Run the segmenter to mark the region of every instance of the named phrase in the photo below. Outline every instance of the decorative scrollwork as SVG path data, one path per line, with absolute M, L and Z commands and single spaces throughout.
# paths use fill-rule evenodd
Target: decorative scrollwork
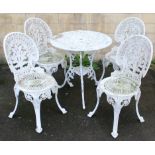
M 96 76 L 96 74 L 93 68 L 94 67 L 88 67 L 88 74 L 87 72 L 88 78 L 92 78 L 90 79 L 95 81 L 95 83 L 97 83 Z
M 37 63 L 39 66 L 44 68 L 47 73 L 51 75 L 52 74 L 58 70 L 58 66 L 61 64 L 62 65 L 65 60 L 64 61 L 64 56 L 63 56 L 59 53 L 58 52 L 55 48 L 51 47 L 48 46 L 49 42 L 52 38 L 52 32 L 47 23 L 42 20 L 43 19 L 37 18 L 30 18 L 28 19 L 27 19 L 24 26 L 25 30 L 25 33 L 31 37 L 35 42 L 39 50 L 39 62 Z M 64 65 L 63 67 L 65 67 Z
M 130 102 L 131 98 L 130 96 L 125 97 L 123 96 L 124 97 L 113 96 L 107 95 L 107 99 L 108 103 L 112 105 L 112 106 L 116 106 L 114 105 L 117 104 L 123 107 L 124 106 L 128 106 Z
M 29 35 L 35 42 L 39 50 L 39 54 L 42 55 L 40 54 L 45 54 L 47 52 L 48 48 L 48 43 L 50 39 L 51 37 L 52 39 L 52 32 L 49 27 L 42 19 L 38 18 L 30 18 L 26 20 L 25 23 L 24 27 L 25 33 Z
M 117 27 L 114 35 L 115 41 L 120 44 L 119 45 L 123 43 L 123 41 L 127 39 L 132 36 L 137 35 L 145 35 L 145 27 L 144 22 L 140 19 L 136 17 L 131 17 L 124 19 Z M 118 51 L 119 47 L 116 46 L 112 48 L 111 52 L 107 53 L 105 57 L 108 61 L 112 63 L 113 65 L 114 70 L 118 70 L 123 68 L 122 67 L 124 63 L 124 61 L 122 61 L 122 56 L 125 55 L 125 51 L 122 51 L 122 53 L 118 53 Z M 105 67 L 107 67 L 106 64 Z
M 51 99 L 52 98 L 51 91 L 49 90 L 48 90 L 44 91 L 44 92 L 40 94 L 39 99 L 41 101 L 47 99 Z
M 74 79 L 75 71 L 74 72 L 74 67 L 70 67 L 66 73 L 66 80 L 69 84 L 72 78 L 73 79 Z
M 30 94 L 26 93 L 24 93 L 24 95 L 26 99 L 27 100 L 31 102 L 33 102 L 34 97 Z
M 38 61 L 39 57 L 38 49 L 37 48 L 33 40 L 28 36 L 22 33 L 18 32 L 13 32 L 15 33 L 11 33 L 6 36 L 4 42 L 5 40 L 4 49 L 5 55 L 10 68 L 10 69 L 14 74 L 15 81 L 16 81 L 20 80 L 23 76 L 31 72 L 32 69 L 34 68 L 33 65 L 34 62 Z
M 33 103 L 34 100 L 36 99 L 40 100 L 38 101 L 40 102 L 46 99 L 51 99 L 52 98 L 51 91 L 49 88 L 48 90 L 46 90 L 42 92 L 38 93 L 40 92 L 34 93 L 28 93 L 24 92 L 24 95 L 26 99 L 27 100 Z
M 139 35 L 131 37 L 122 44 L 119 49 L 118 52 L 119 59 L 117 60 L 121 60 L 122 65 L 123 67 L 122 72 L 129 73 L 127 74 L 128 76 L 130 75 L 132 79 L 133 79 L 137 81 L 141 80 L 141 78 L 145 76 L 149 68 L 152 57 L 153 50 L 151 41 L 146 37 L 144 36 Z
M 121 105 L 126 106 L 128 106 L 130 102 L 130 100 L 126 99 L 124 99 L 121 103 Z
M 131 36 L 136 35 L 144 35 L 145 33 L 145 27 L 144 22 L 140 19 L 136 17 L 131 17 L 124 19 L 117 27 L 115 33 L 114 37 L 115 37 L 116 42 L 121 42 L 119 43 L 123 42 L 123 41 Z
M 110 96 L 107 96 L 107 99 L 108 103 L 112 105 L 115 104 L 115 100 Z

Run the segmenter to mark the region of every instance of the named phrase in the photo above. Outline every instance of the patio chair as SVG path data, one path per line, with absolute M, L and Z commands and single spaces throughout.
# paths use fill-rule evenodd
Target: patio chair
M 120 23 L 117 27 L 114 34 L 114 38 L 117 44 L 117 45 L 112 48 L 111 52 L 107 53 L 103 59 L 102 61 L 103 67 L 103 71 L 100 80 L 102 80 L 104 76 L 105 72 L 105 68 L 111 63 L 112 63 L 113 67 L 114 70 L 118 70 L 121 69 L 122 63 L 121 65 L 121 60 L 116 63 L 116 58 L 118 53 L 117 52 L 118 48 L 124 40 L 131 36 L 136 35 L 145 35 L 145 27 L 144 22 L 140 19 L 136 17 L 129 17 L 120 22 Z
M 25 97 L 28 101 L 32 102 L 34 109 L 36 117 L 36 132 L 40 133 L 42 130 L 41 122 L 40 117 L 40 111 L 41 101 L 47 99 L 51 99 L 52 96 L 51 93 L 55 94 L 55 97 L 57 105 L 61 112 L 64 114 L 67 112 L 59 103 L 57 96 L 59 87 L 55 79 L 51 76 L 45 73 L 44 70 L 39 67 L 34 67 L 33 64 L 34 63 L 39 60 L 39 54 L 38 49 L 34 42 L 30 37 L 23 33 L 18 32 L 14 32 L 7 35 L 6 34 L 3 44 L 4 51 L 7 62 L 11 71 L 14 75 L 15 84 L 14 87 L 14 91 L 16 99 L 16 102 L 14 110 L 10 113 L 9 118 L 13 117 L 16 111 L 18 104 L 18 100 L 19 92 L 21 91 L 23 92 Z
M 47 73 L 52 74 L 58 70 L 58 66 L 61 65 L 64 69 L 64 73 L 66 73 L 67 62 L 66 62 L 65 58 L 65 54 L 57 50 L 53 47 L 51 45 L 50 41 L 52 38 L 52 32 L 50 28 L 49 27 L 46 22 L 39 18 L 29 18 L 25 21 L 24 28 L 24 32 L 32 38 L 35 42 L 39 50 L 39 59 L 37 63 L 40 67 L 44 68 Z
M 100 81 L 98 85 L 96 90 L 97 92 L 97 102 L 95 107 L 93 111 L 89 112 L 88 117 L 92 117 L 96 111 L 99 105 L 100 98 L 103 92 L 104 93 L 106 94 L 108 103 L 112 105 L 114 110 L 114 115 L 113 130 L 111 134 L 115 139 L 118 135 L 118 127 L 119 115 L 123 106 L 128 106 L 132 97 L 134 97 L 136 101 L 136 112 L 140 122 L 144 122 L 144 121 L 143 117 L 139 114 L 138 105 L 139 99 L 141 95 L 140 87 L 141 83 L 141 78 L 145 77 L 151 63 L 153 52 L 153 47 L 151 41 L 146 37 L 142 35 L 136 35 L 127 39 L 122 43 L 118 49 L 118 54 L 121 55 L 121 59 L 124 63 L 123 67 L 121 71 L 114 71 L 111 75 L 111 76 Z

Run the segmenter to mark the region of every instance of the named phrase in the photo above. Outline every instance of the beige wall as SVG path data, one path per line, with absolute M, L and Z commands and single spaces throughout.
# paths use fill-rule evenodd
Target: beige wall
M 2 45 L 3 39 L 6 34 L 13 31 L 19 31 L 23 32 L 23 25 L 25 20 L 30 17 L 39 17 L 46 21 L 49 25 L 52 30 L 53 34 L 56 34 L 65 31 L 80 29 L 85 29 L 98 31 L 103 32 L 109 35 L 113 38 L 113 34 L 117 25 L 118 25 L 120 21 L 127 17 L 134 16 L 141 18 L 145 23 L 146 29 L 146 34 L 152 41 L 155 46 L 155 14 L 69 14 L 39 14 L 30 14 L 24 13 L 26 14 L 0 14 L 0 63 L 5 63 L 5 60 Z M 104 53 L 110 50 L 110 49 L 113 45 L 112 46 L 105 50 L 100 52 L 95 58 L 100 59 Z

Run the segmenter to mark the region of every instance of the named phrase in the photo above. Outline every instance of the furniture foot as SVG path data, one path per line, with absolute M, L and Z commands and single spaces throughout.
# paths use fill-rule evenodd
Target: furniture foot
M 10 118 L 14 118 L 13 117 L 17 109 L 18 105 L 18 99 L 20 90 L 19 89 L 17 85 L 15 83 L 14 90 L 16 101 L 16 103 L 13 111 L 11 112 L 10 113 L 8 117 Z
M 56 91 L 55 96 L 56 102 L 59 109 L 63 114 L 66 114 L 67 112 L 65 108 L 62 108 L 58 100 L 57 93 Z
M 118 137 L 118 133 L 116 132 L 111 132 L 111 134 L 113 138 L 117 138 Z

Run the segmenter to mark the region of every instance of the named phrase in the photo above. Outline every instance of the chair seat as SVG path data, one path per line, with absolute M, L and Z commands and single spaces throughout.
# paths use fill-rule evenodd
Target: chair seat
M 135 82 L 130 79 L 123 77 L 110 77 L 103 79 L 99 84 L 98 88 L 104 91 L 104 92 L 109 93 L 115 95 L 131 95 L 135 94 L 139 87 L 139 85 Z
M 39 61 L 38 62 L 42 64 L 47 64 L 60 63 L 64 60 L 64 56 L 59 53 L 53 52 L 48 52 L 44 54 L 39 57 Z
M 57 86 L 57 82 L 56 81 L 53 77 L 43 73 L 33 73 L 29 74 L 25 76 L 23 76 L 25 77 L 21 79 L 18 83 L 20 89 L 26 92 L 33 92 L 42 91 L 52 88 L 53 86 Z

